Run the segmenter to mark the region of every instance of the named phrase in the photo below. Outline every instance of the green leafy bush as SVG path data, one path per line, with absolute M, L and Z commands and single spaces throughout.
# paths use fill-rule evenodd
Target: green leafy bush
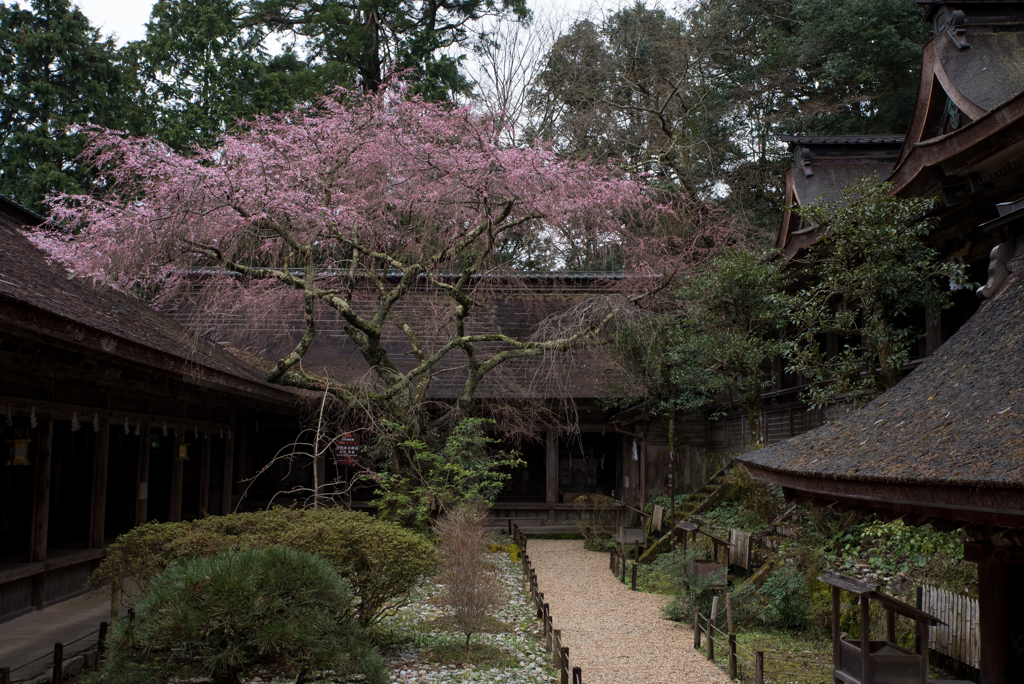
M 421 440 L 404 441 L 397 446 L 409 455 L 409 465 L 396 465 L 375 475 L 375 503 L 383 515 L 400 520 L 417 529 L 428 529 L 432 521 L 450 511 L 482 501 L 492 505 L 510 476 L 508 469 L 526 466 L 517 453 L 495 450 L 500 441 L 487 436 L 487 428 L 495 423 L 492 419 L 463 419 L 452 432 L 441 449 L 435 450 Z
M 117 682 L 148 682 L 207 678 L 218 684 L 235 684 L 263 669 L 292 676 L 301 681 L 318 671 L 331 670 L 337 675 L 361 674 L 370 682 L 386 681 L 384 664 L 353 617 L 353 597 L 346 583 L 323 558 L 281 547 L 234 552 L 224 552 L 208 558 L 194 558 L 173 563 L 150 583 L 149 591 L 136 608 L 136 618 L 119 622 L 112 633 L 105 674 Z
M 282 546 L 319 555 L 329 562 L 340 575 L 347 580 L 358 597 L 357 614 L 362 624 L 370 624 L 387 612 L 403 604 L 409 591 L 424 577 L 433 574 L 437 568 L 437 551 L 427 539 L 394 523 L 378 520 L 366 514 L 338 508 L 297 510 L 278 507 L 267 511 L 210 517 L 185 523 L 151 523 L 133 529 L 121 536 L 111 545 L 107 557 L 89 579 L 90 586 L 104 592 L 113 588 L 137 586 L 144 593 L 152 579 L 175 560 L 211 556 L 223 551 L 253 549 Z
M 707 557 L 703 550 L 689 549 L 685 555 L 680 548 L 669 553 L 658 556 L 653 563 L 653 571 L 666 579 L 677 588 L 673 599 L 666 604 L 664 611 L 668 618 L 677 621 L 692 621 L 697 610 L 704 615 L 710 614 L 714 594 L 712 589 L 715 584 L 725 584 L 725 570 L 709 575 L 689 575 L 686 570 L 692 560 Z

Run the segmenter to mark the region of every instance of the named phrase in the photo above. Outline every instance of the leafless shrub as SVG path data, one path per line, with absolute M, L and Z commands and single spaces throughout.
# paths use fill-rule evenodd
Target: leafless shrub
M 485 547 L 488 534 L 483 522 L 487 510 L 480 505 L 453 510 L 436 524 L 435 530 L 441 541 L 440 549 L 443 569 L 440 579 L 444 588 L 443 597 L 446 605 L 451 606 L 454 611 L 454 624 L 466 636 L 465 648 L 469 648 L 471 634 L 485 629 L 489 611 L 503 602 L 504 594 L 493 572 L 489 569 L 485 556 Z

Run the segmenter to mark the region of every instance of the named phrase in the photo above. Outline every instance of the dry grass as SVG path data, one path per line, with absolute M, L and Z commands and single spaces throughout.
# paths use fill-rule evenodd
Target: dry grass
M 465 648 L 469 649 L 471 634 L 486 631 L 493 621 L 488 612 L 504 599 L 503 591 L 495 576 L 495 572 L 485 556 L 489 532 L 482 524 L 486 513 L 482 507 L 467 507 L 452 511 L 435 526 L 441 541 L 440 549 L 443 567 L 439 580 L 444 587 L 443 596 L 444 603 L 452 608 L 451 622 L 457 630 L 466 636 Z

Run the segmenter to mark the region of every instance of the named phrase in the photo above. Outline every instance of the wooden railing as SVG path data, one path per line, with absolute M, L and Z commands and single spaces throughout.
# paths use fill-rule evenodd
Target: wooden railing
M 544 601 L 544 595 L 539 589 L 536 574 L 533 568 L 527 552 L 527 538 L 520 530 L 517 524 L 512 529 L 513 541 L 519 547 L 523 572 L 528 581 L 530 594 L 536 613 L 536 617 L 542 620 L 545 649 L 552 654 L 553 667 L 558 671 L 560 684 L 583 684 L 581 667 L 572 665 L 569 656 L 569 648 L 563 645 L 561 630 L 553 629 L 553 621 L 548 603 Z
M 14 667 L 0 666 L 0 684 L 12 684 L 29 681 L 47 673 L 50 684 L 63 684 L 66 678 L 65 674 L 68 661 L 75 665 L 74 659 L 79 659 L 82 664 L 75 666 L 84 669 L 91 659 L 94 668 L 98 670 L 103 659 L 108 631 L 108 623 L 103 621 L 96 630 L 67 643 L 59 642 L 55 643 L 52 653 L 48 653 Z M 65 656 L 65 649 L 78 643 L 94 638 L 96 641 L 70 658 Z M 134 617 L 134 609 L 129 614 Z M 96 651 L 93 659 L 91 651 Z
M 795 658 L 788 654 L 779 658 L 766 659 L 765 652 L 760 650 L 752 651 L 737 644 L 736 634 L 732 632 L 731 616 L 727 617 L 728 632 L 718 626 L 718 596 L 713 599 L 711 614 L 705 615 L 696 610 L 693 625 L 695 650 L 704 650 L 707 659 L 721 668 L 731 679 L 758 684 L 799 681 L 811 684 L 831 684 L 833 680 L 831 660 L 808 658 Z M 795 672 L 794 665 L 799 665 L 800 672 Z
M 957 594 L 926 585 L 918 588 L 918 608 L 942 620 L 946 624 L 937 624 L 930 629 L 928 647 L 975 668 L 980 668 L 980 649 L 979 608 L 978 601 L 961 594 Z

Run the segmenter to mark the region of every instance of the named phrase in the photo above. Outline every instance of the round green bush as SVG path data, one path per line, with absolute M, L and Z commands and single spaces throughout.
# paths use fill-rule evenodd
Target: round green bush
M 133 529 L 117 538 L 100 567 L 89 578 L 90 587 L 109 593 L 111 588 L 138 586 L 143 593 L 156 575 L 176 559 L 211 556 L 222 551 L 283 546 L 316 554 L 326 559 L 349 584 L 359 600 L 355 609 L 359 619 L 365 625 L 371 624 L 388 611 L 402 604 L 408 592 L 422 579 L 436 572 L 438 565 L 436 549 L 425 537 L 393 523 L 379 520 L 364 513 L 337 508 L 325 508 L 301 510 L 277 507 L 267 511 L 210 517 L 185 523 L 151 523 Z
M 327 669 L 337 678 L 360 674 L 369 682 L 385 682 L 385 667 L 352 615 L 353 597 L 346 583 L 323 558 L 281 547 L 221 553 L 174 563 L 152 581 L 147 594 L 137 606 L 135 618 L 119 621 L 110 638 L 111 647 L 104 674 L 117 682 L 164 682 L 206 678 L 218 684 L 235 684 L 264 670 L 302 680 Z

